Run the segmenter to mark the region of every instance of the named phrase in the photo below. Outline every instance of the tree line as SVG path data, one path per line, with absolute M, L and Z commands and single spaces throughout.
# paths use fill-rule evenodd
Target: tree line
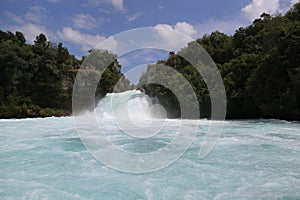
M 36 117 L 59 116 L 71 115 L 72 109 L 72 94 L 74 82 L 76 79 L 76 74 L 86 57 L 84 55 L 80 60 L 70 54 L 68 50 L 62 43 L 54 44 L 48 41 L 45 35 L 41 33 L 36 38 L 33 45 L 27 44 L 24 35 L 20 32 L 13 33 L 0 31 L 0 118 L 13 118 Z M 94 50 L 94 52 L 101 54 L 103 58 L 108 57 L 114 58 L 112 63 L 104 72 L 97 91 L 97 97 L 101 98 L 107 93 L 113 91 L 113 87 L 121 77 L 123 85 L 122 89 L 131 87 L 130 82 L 125 78 L 121 72 L 121 67 L 117 60 L 117 56 L 107 51 Z M 93 72 L 89 71 L 83 73 L 97 73 L 97 68 Z
M 145 84 L 148 75 L 154 67 L 166 65 L 180 73 L 189 83 L 196 95 L 200 108 L 200 116 L 209 118 L 211 113 L 210 92 L 206 86 L 206 82 L 193 65 L 183 58 L 180 54 L 190 51 L 189 47 L 194 43 L 201 44 L 212 58 L 221 74 L 225 86 L 227 99 L 227 118 L 275 118 L 293 120 L 300 120 L 300 3 L 298 3 L 284 15 L 271 15 L 264 13 L 249 26 L 239 28 L 232 36 L 216 31 L 194 41 L 177 53 L 171 52 L 166 60 L 160 60 L 154 65 L 149 65 L 147 71 L 140 77 L 140 84 L 148 95 L 157 97 L 161 104 L 165 107 L 170 118 L 182 117 L 180 104 L 174 93 L 167 87 L 156 84 Z M 44 34 L 39 34 L 33 44 L 27 44 L 24 35 L 20 32 L 15 33 L 0 31 L 0 118 L 6 118 L 60 116 L 70 115 L 72 108 L 72 92 L 76 74 L 86 57 L 79 59 L 69 53 L 68 49 L 61 43 L 55 44 L 49 42 Z M 104 60 L 108 58 L 113 58 L 114 62 L 105 69 L 96 91 L 96 99 L 100 99 L 113 90 L 118 80 L 122 80 L 117 91 L 122 91 L 135 88 L 121 73 L 121 66 L 118 62 L 116 55 L 104 50 L 98 50 L 97 54 Z M 179 93 L 184 94 L 185 86 L 177 83 L 178 78 L 175 73 L 169 84 L 175 84 Z M 189 103 L 192 97 L 188 95 L 183 95 L 183 101 L 189 110 L 198 109 L 197 105 Z M 164 75 L 158 72 L 155 78 L 165 79 Z
M 292 120 L 300 120 L 300 3 L 298 3 L 283 16 L 281 15 L 272 16 L 268 14 L 264 13 L 249 26 L 239 28 L 231 37 L 225 34 L 217 31 L 203 37 L 192 42 L 185 48 L 176 54 L 172 51 L 166 60 L 159 61 L 154 65 L 149 65 L 147 71 L 140 79 L 140 83 L 144 83 L 146 78 L 154 67 L 158 68 L 162 65 L 166 65 L 180 72 L 190 84 L 194 90 L 200 105 L 200 113 L 201 117 L 209 118 L 211 114 L 210 92 L 209 92 L 205 82 L 197 70 L 188 61 L 181 57 L 182 52 L 188 51 L 194 43 L 201 44 L 213 59 L 221 74 L 225 86 L 227 99 L 227 119 L 234 118 L 240 119 L 247 118 L 274 118 Z M 180 105 L 174 93 L 168 88 L 161 85 L 153 84 L 144 85 L 144 89 L 148 95 L 158 97 L 161 103 L 166 109 L 169 117 L 176 118 L 181 116 L 181 110 Z M 184 84 L 177 84 L 177 93 L 182 93 L 185 88 Z M 173 76 L 169 81 L 176 85 L 176 76 Z M 161 73 L 157 73 L 157 77 L 164 78 L 165 76 Z M 188 104 L 191 109 L 197 109 L 197 106 Z M 189 102 L 187 94 L 184 102 Z

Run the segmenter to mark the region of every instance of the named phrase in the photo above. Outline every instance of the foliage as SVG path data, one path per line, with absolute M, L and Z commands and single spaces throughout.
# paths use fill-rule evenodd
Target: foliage
M 25 117 L 34 117 L 59 116 L 71 114 L 72 96 L 73 86 L 76 74 L 83 60 L 79 60 L 69 53 L 68 49 L 60 43 L 56 45 L 49 42 L 44 34 L 38 35 L 33 45 L 27 44 L 22 32 L 13 33 L 0 31 L 0 72 L 1 76 L 0 81 L 0 118 L 9 118 L 14 117 L 18 118 Z M 123 76 L 120 71 L 121 66 L 117 64 L 117 67 L 109 67 L 101 79 L 101 88 L 99 88 L 98 95 L 104 96 L 107 92 L 111 92 L 112 85 Z M 123 90 L 129 83 L 123 77 Z M 107 51 L 105 55 L 110 55 Z
M 215 62 L 222 76 L 226 90 L 227 100 L 227 118 L 275 118 L 293 120 L 300 120 L 300 16 L 300 3 L 298 3 L 284 16 L 279 15 L 274 16 L 264 13 L 249 26 L 239 28 L 232 37 L 216 31 L 195 41 L 204 47 Z M 193 66 L 180 57 L 181 53 L 190 48 L 185 48 L 176 54 L 170 53 L 169 58 L 164 61 L 159 61 L 155 66 L 162 63 L 176 70 L 184 76 L 189 82 L 193 88 L 197 96 L 200 107 L 201 117 L 210 117 L 210 94 L 201 75 L 197 73 Z M 180 117 L 180 107 L 171 94 L 172 92 L 160 85 L 147 85 L 147 82 L 143 87 L 149 95 L 158 97 L 162 104 L 167 106 L 167 110 L 171 117 Z M 148 70 L 141 79 L 142 84 L 145 77 L 154 65 L 149 65 Z M 206 63 L 208 72 L 210 63 Z M 177 85 L 180 91 L 181 86 Z
M 205 55 L 205 51 L 198 53 L 193 51 L 193 45 L 200 44 L 205 48 L 215 62 L 222 76 L 226 90 L 227 102 L 227 118 L 276 118 L 292 120 L 300 120 L 300 5 L 299 2 L 283 16 L 279 15 L 274 16 L 264 13 L 249 26 L 239 28 L 232 36 L 216 31 L 190 43 L 178 53 L 170 52 L 168 59 L 159 61 L 153 65 L 149 65 L 146 72 L 141 76 L 139 86 L 144 89 L 146 93 L 157 98 L 166 109 L 169 117 L 199 118 L 195 115 L 186 115 L 182 110 L 194 111 L 200 105 L 200 117 L 210 117 L 211 102 L 210 93 L 220 91 L 217 86 L 208 90 L 207 83 L 191 63 L 183 58 L 183 54 L 197 57 Z M 116 55 L 104 50 L 94 50 L 89 53 L 95 55 L 88 59 L 84 57 L 80 60 L 71 55 L 66 47 L 61 43 L 56 45 L 48 41 L 44 34 L 38 35 L 33 45 L 27 44 L 24 35 L 20 32 L 13 33 L 0 31 L 0 118 L 20 117 L 55 116 L 67 115 L 71 113 L 72 91 L 76 76 L 81 64 L 84 70 L 83 76 L 92 77 L 97 81 L 96 96 L 97 101 L 109 92 L 119 92 L 135 88 L 121 73 L 121 68 Z M 200 67 L 203 73 L 210 74 L 213 63 L 207 60 L 202 63 L 196 63 L 196 67 Z M 194 96 L 187 89 L 190 85 L 196 96 L 196 105 L 193 100 Z M 171 73 L 164 71 L 167 66 L 174 71 Z M 183 79 L 190 84 L 181 84 Z M 163 84 L 153 84 L 159 80 Z M 151 75 L 152 71 L 156 71 L 155 76 Z M 213 83 L 215 77 L 209 77 Z M 165 83 L 169 87 L 163 87 Z

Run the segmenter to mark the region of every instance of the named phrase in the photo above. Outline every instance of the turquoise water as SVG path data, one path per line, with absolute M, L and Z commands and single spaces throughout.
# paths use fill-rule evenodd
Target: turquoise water
M 226 121 L 224 126 L 222 135 L 212 152 L 203 159 L 199 159 L 198 153 L 205 135 L 209 122 L 208 120 L 190 121 L 191 126 L 196 124 L 200 127 L 193 144 L 178 160 L 168 167 L 151 173 L 139 174 L 124 173 L 109 168 L 97 161 L 88 151 L 82 143 L 76 131 L 73 117 L 55 118 L 49 118 L 0 120 L 0 199 L 156 199 L 300 199 L 300 123 L 275 120 L 256 120 Z M 148 140 L 133 140 L 117 129 L 110 120 L 106 119 L 103 129 L 108 131 L 107 136 L 112 142 L 129 151 L 138 152 L 146 152 L 153 151 L 167 144 L 172 136 L 172 132 L 180 120 L 168 120 L 167 129 L 165 133 Z

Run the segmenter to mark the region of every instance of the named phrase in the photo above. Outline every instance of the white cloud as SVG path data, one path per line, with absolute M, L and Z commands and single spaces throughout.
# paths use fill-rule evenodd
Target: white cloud
M 46 35 L 48 39 L 49 40 L 53 40 L 55 39 L 55 35 L 50 31 L 49 31 L 43 26 L 30 23 L 26 23 L 28 24 L 17 25 L 9 27 L 10 30 L 16 32 L 14 31 L 19 31 L 23 33 L 27 41 L 28 42 L 32 44 L 36 37 L 37 36 L 42 33 Z
M 103 37 L 105 36 L 98 35 L 94 35 L 82 33 L 69 27 L 64 27 L 63 30 L 57 33 L 58 36 L 61 40 L 70 42 L 81 46 L 82 50 L 86 51 L 87 50 L 94 48 L 95 46 L 107 38 Z
M 46 28 L 47 27 L 41 24 L 41 20 L 46 16 L 45 12 L 47 11 L 43 8 L 38 6 L 35 6 L 30 8 L 28 12 L 22 16 L 14 15 L 16 14 L 9 12 L 4 13 L 17 24 L 13 25 L 7 27 L 7 29 L 13 32 L 17 31 L 21 31 L 25 36 L 27 42 L 32 43 L 39 34 L 42 33 L 46 35 L 49 41 L 58 41 L 60 40 L 69 42 L 80 47 L 84 51 L 86 51 L 93 48 L 101 42 L 106 39 L 104 36 L 98 35 L 94 35 L 82 33 L 77 30 L 73 29 L 70 27 L 65 27 L 60 31 L 54 33 Z M 74 23 L 75 27 L 80 28 L 84 28 L 89 29 L 95 27 L 101 21 L 96 19 L 89 15 L 80 14 L 74 17 Z M 117 46 L 113 43 L 113 39 L 109 41 L 112 46 Z
M 154 27 L 157 28 L 167 29 L 174 30 L 180 32 L 189 36 L 193 36 L 193 35 L 197 34 L 197 31 L 194 26 L 186 22 L 178 22 L 173 26 L 172 26 L 168 24 L 158 24 Z
M 280 5 L 279 4 L 279 0 L 252 0 L 252 2 L 244 7 L 242 10 L 242 11 L 247 18 L 247 19 L 252 21 L 255 19 L 259 18 L 260 15 L 265 12 L 268 13 L 274 14 L 277 10 L 278 11 Z
M 90 0 L 88 1 L 92 4 L 100 5 L 104 3 L 113 5 L 115 9 L 121 12 L 125 12 L 124 1 L 122 0 Z
M 241 10 L 243 15 L 249 20 L 252 21 L 260 17 L 261 14 L 265 12 L 265 13 L 272 14 L 280 13 L 284 14 L 296 3 L 300 1 L 298 0 L 252 0 L 252 2 L 251 3 L 247 5 Z
M 229 35 L 232 35 L 238 28 L 248 26 L 250 20 L 251 22 L 255 19 L 259 18 L 261 14 L 265 12 L 271 14 L 275 14 L 278 12 L 283 14 L 291 8 L 294 3 L 300 0 L 251 0 L 253 1 L 242 9 L 240 14 L 246 17 L 246 19 L 239 17 L 230 18 L 224 19 L 210 19 L 202 23 L 197 25 L 196 28 L 198 32 L 197 37 L 201 37 L 205 34 L 209 34 L 215 31 L 219 31 Z
M 171 25 L 165 24 L 158 24 L 154 27 L 157 28 L 168 29 L 173 30 L 173 27 Z
M 300 0 L 291 0 L 289 4 L 290 5 L 287 5 L 286 9 L 284 11 L 286 12 L 294 6 L 294 4 L 299 3 L 300 1 Z
M 99 22 L 95 18 L 88 14 L 79 14 L 77 15 L 73 18 L 74 27 L 75 26 L 77 28 L 88 29 L 92 29 L 96 27 Z
M 47 10 L 44 8 L 40 6 L 33 6 L 29 8 L 29 10 L 23 15 L 19 16 L 13 13 L 9 12 L 5 12 L 6 15 L 16 23 L 15 25 L 8 25 L 7 29 L 13 32 L 18 31 L 22 32 L 25 36 L 27 42 L 32 43 L 38 35 L 42 33 L 46 35 L 48 40 L 55 40 L 56 38 L 55 34 L 47 29 L 45 26 L 40 24 L 40 23 L 46 16 Z
M 102 42 L 100 42 L 102 43 L 95 48 L 99 48 L 107 50 L 117 54 L 117 51 L 121 48 L 117 40 L 112 36 L 109 37 Z
M 127 16 L 126 19 L 127 19 L 126 23 L 129 23 L 136 20 L 137 19 L 143 14 L 143 12 L 139 12 L 133 15 Z
M 39 23 L 42 19 L 46 18 L 46 15 L 47 11 L 44 7 L 38 6 L 34 6 L 30 7 L 29 11 L 25 14 L 25 18 L 30 21 L 35 23 Z
M 154 27 L 159 36 L 162 41 L 161 41 L 165 47 L 165 49 L 168 49 L 173 51 L 177 51 L 184 47 L 189 42 L 193 40 L 192 36 L 196 34 L 197 34 L 197 32 L 193 25 L 190 24 L 186 22 L 178 22 L 173 26 L 166 24 L 158 24 Z M 186 35 L 179 34 L 182 33 Z
M 107 0 L 111 3 L 112 3 L 115 8 L 120 11 L 124 11 L 124 4 L 123 0 Z
M 196 34 L 197 32 L 193 25 L 190 24 L 186 22 L 180 22 L 176 23 L 176 24 L 174 28 L 175 30 L 185 34 L 189 36 L 192 36 Z
M 157 62 L 157 60 L 160 60 L 165 59 L 168 57 L 169 53 L 165 51 L 156 49 L 147 48 L 145 49 L 140 49 L 126 53 L 119 57 L 118 60 L 121 65 L 126 68 L 129 67 L 129 68 L 133 66 L 144 64 L 152 64 Z
M 23 21 L 22 17 L 20 17 L 11 12 L 7 11 L 6 10 L 5 14 L 16 23 L 19 24 L 20 24 L 24 23 L 24 19 Z
M 294 4 L 300 0 L 280 0 L 279 3 L 280 5 L 277 11 L 279 13 L 284 14 L 293 7 Z

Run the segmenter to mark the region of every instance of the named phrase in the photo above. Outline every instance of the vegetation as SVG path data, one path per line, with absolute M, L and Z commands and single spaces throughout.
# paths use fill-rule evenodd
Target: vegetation
M 154 65 L 149 65 L 146 73 L 140 79 L 140 83 L 148 95 L 157 97 L 167 110 L 168 116 L 174 118 L 178 117 L 195 118 L 200 116 L 189 116 L 182 114 L 180 105 L 191 111 L 199 109 L 196 104 L 190 103 L 194 97 L 187 92 L 187 86 L 178 81 L 184 77 L 195 92 L 196 98 L 200 105 L 201 117 L 210 117 L 210 92 L 206 86 L 206 82 L 192 64 L 181 57 L 182 52 L 195 56 L 199 56 L 194 52 L 188 52 L 193 44 L 198 43 L 202 45 L 211 56 L 220 71 L 226 89 L 227 101 L 227 118 L 276 118 L 300 121 L 300 3 L 298 3 L 284 16 L 279 15 L 273 16 L 264 13 L 249 26 L 244 28 L 239 28 L 232 37 L 216 31 L 193 42 L 176 54 L 171 52 L 168 59 L 159 61 Z M 0 31 L 0 118 L 50 116 L 59 116 L 71 114 L 72 92 L 76 74 L 85 58 L 79 59 L 69 53 L 68 49 L 60 43 L 56 45 L 48 41 L 44 34 L 38 35 L 33 45 L 27 44 L 22 32 L 13 33 Z M 117 60 L 117 56 L 104 50 L 90 51 L 98 57 L 93 69 L 86 70 L 86 74 L 103 72 L 100 83 L 96 89 L 96 99 L 100 99 L 109 92 L 116 91 L 122 91 L 133 88 L 121 72 L 121 67 Z M 170 87 L 165 87 L 161 84 L 148 84 L 149 75 L 155 66 L 156 75 L 150 78 L 159 80 L 163 83 L 167 83 Z M 164 77 L 163 66 L 168 66 L 176 72 Z M 211 62 L 199 64 L 205 66 L 206 71 L 210 71 Z M 172 93 L 171 87 L 176 88 L 180 98 Z M 105 63 L 110 65 L 103 71 L 102 67 Z M 219 88 L 214 88 L 216 92 Z
M 0 118 L 23 117 L 39 117 L 68 115 L 71 113 L 72 99 L 72 93 L 75 77 L 78 70 L 85 57 L 80 60 L 69 54 L 68 48 L 63 47 L 62 43 L 56 45 L 49 42 L 44 34 L 38 35 L 33 45 L 25 44 L 26 40 L 21 32 L 12 33 L 0 31 L 0 72 L 1 76 L 0 83 Z M 98 88 L 98 94 L 103 96 L 108 92 L 112 92 L 114 84 L 123 76 L 120 71 L 120 66 L 115 60 L 114 64 L 108 67 L 103 74 L 103 79 L 101 79 L 101 87 Z M 129 87 L 129 81 L 123 77 L 123 87 Z M 108 52 L 100 52 L 105 57 L 116 56 Z
M 245 28 L 239 28 L 232 37 L 217 31 L 203 37 L 195 41 L 202 45 L 207 51 L 215 62 L 222 76 L 226 90 L 227 100 L 227 118 L 275 118 L 291 120 L 300 120 L 300 3 L 298 3 L 284 16 L 279 15 L 273 16 L 265 13 L 251 25 Z M 140 81 L 141 85 L 146 84 L 145 80 L 153 68 L 163 64 L 175 69 L 187 79 L 193 88 L 197 96 L 198 101 L 200 105 L 201 117 L 210 117 L 210 95 L 204 80 L 194 67 L 180 56 L 182 52 L 187 50 L 187 48 L 176 54 L 170 53 L 168 60 L 158 61 L 156 65 L 149 65 L 146 73 L 141 77 Z M 149 95 L 158 97 L 160 101 L 167 110 L 169 117 L 179 117 L 181 116 L 179 103 L 171 90 L 161 85 L 147 84 L 143 86 L 145 90 Z M 180 93 L 184 91 L 185 85 L 176 84 L 176 92 Z M 170 81 L 175 83 L 175 81 L 178 77 L 173 76 Z M 162 76 L 159 71 L 156 76 Z M 190 97 L 183 97 L 187 99 Z

